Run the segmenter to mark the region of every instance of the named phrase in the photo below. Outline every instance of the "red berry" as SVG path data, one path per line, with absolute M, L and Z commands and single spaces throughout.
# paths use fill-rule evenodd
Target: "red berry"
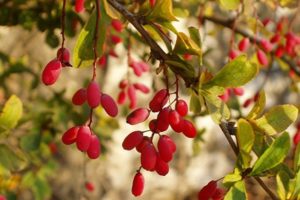
M 157 127 L 157 119 L 154 119 L 150 121 L 149 124 L 149 129 L 154 133 L 159 133 L 160 131 Z
M 113 44 L 117 44 L 122 42 L 122 38 L 120 38 L 120 37 L 115 35 L 111 35 L 111 40 Z
M 167 89 L 160 89 L 162 90 L 158 91 L 150 102 L 149 105 L 150 109 L 154 112 L 156 112 L 160 111 L 167 102 L 168 100 L 168 93 Z
M 268 64 L 268 59 L 266 55 L 263 51 L 259 49 L 257 52 L 257 58 L 260 64 L 264 66 L 267 66 Z
M 60 48 L 57 52 L 57 59 L 63 64 L 69 65 L 70 59 L 70 53 L 68 49 L 66 48 Z
M 267 18 L 263 20 L 262 23 L 265 27 L 266 26 L 271 22 L 271 19 Z
M 232 60 L 236 58 L 240 53 L 239 51 L 232 49 L 231 49 L 229 53 L 229 57 L 231 61 Z
M 155 165 L 155 170 L 159 175 L 164 176 L 167 174 L 168 174 L 169 170 L 169 166 L 168 163 L 161 159 L 159 155 L 157 155 L 156 166 Z
M 119 88 L 121 89 L 125 89 L 123 88 L 127 87 L 128 83 L 128 81 L 129 80 L 126 79 L 122 80 L 119 84 Z
M 233 88 L 233 91 L 236 96 L 241 96 L 245 93 L 244 92 L 243 88 Z
M 111 24 L 116 31 L 118 32 L 122 32 L 123 28 L 122 22 L 120 20 L 114 19 L 111 21 Z
M 0 200 L 6 200 L 6 197 L 2 195 L 0 195 Z
M 161 158 L 163 160 L 166 162 L 167 162 L 171 161 L 173 156 L 172 157 L 172 153 L 173 153 L 168 141 L 167 140 L 166 138 L 162 137 L 160 137 L 158 141 L 157 148 L 158 146 L 158 151 Z
M 261 42 L 262 49 L 267 52 L 270 52 L 271 51 L 273 47 L 272 43 L 271 43 L 267 40 L 266 39 L 262 39 Z
M 230 90 L 228 89 L 226 89 L 223 95 L 220 95 L 219 97 L 222 101 L 226 103 L 228 100 L 229 102 L 230 96 Z
M 52 154 L 56 154 L 58 152 L 57 145 L 53 142 L 52 142 L 48 144 L 49 149 Z
M 246 108 L 253 102 L 253 99 L 251 98 L 249 99 L 248 99 L 244 102 L 243 107 Z
M 128 88 L 127 92 L 130 102 L 130 106 L 129 104 L 130 109 L 134 109 L 135 108 L 137 103 L 136 90 L 133 85 L 130 85 Z
M 80 105 L 84 104 L 87 98 L 87 93 L 86 89 L 82 88 L 80 89 L 73 95 L 72 99 L 72 103 L 75 105 Z
M 86 182 L 85 184 L 85 188 L 89 191 L 91 192 L 95 190 L 93 189 L 95 189 L 93 184 L 90 182 Z
M 47 64 L 42 73 L 42 82 L 46 85 L 50 85 L 54 84 L 57 80 L 61 72 L 62 65 L 60 61 L 56 59 L 54 59 Z
M 119 57 L 116 52 L 112 49 L 109 51 L 109 55 L 113 57 L 118 58 Z
M 94 133 L 92 136 L 91 134 L 90 144 L 87 150 L 87 154 L 90 159 L 97 159 L 99 156 L 101 152 L 101 147 L 99 139 Z
M 143 148 L 141 152 L 141 166 L 146 170 L 151 171 L 155 168 L 157 156 L 157 153 L 155 148 L 152 143 L 148 142 Z
M 136 150 L 141 153 L 145 146 L 149 143 L 151 142 L 149 141 L 151 141 L 149 137 L 145 136 L 144 136 L 142 141 L 136 146 Z
M 132 186 L 132 190 L 131 190 L 133 195 L 136 196 L 140 196 L 142 194 L 144 187 L 144 179 L 143 175 L 139 172 L 138 171 L 134 177 Z
M 127 120 L 126 120 L 128 124 L 134 125 L 145 121 L 149 116 L 150 112 L 148 109 L 144 108 L 139 108 L 137 109 L 132 112 L 127 116 Z
M 101 94 L 99 85 L 94 81 L 90 82 L 90 83 L 87 88 L 87 101 L 89 105 L 91 108 L 95 108 L 95 107 L 99 106 L 101 99 Z
M 138 64 L 139 66 L 143 72 L 146 72 L 150 70 L 150 68 L 148 64 L 142 61 L 138 62 Z
M 143 71 L 143 70 L 139 64 L 139 63 L 135 61 L 131 61 L 133 62 L 130 62 L 129 66 L 133 69 L 135 74 L 136 74 L 136 76 L 140 77 L 142 75 Z
M 161 137 L 165 138 L 163 139 L 167 141 L 172 152 L 173 154 L 176 150 L 176 145 L 172 139 L 167 135 L 165 135 L 161 136 Z
M 300 141 L 300 133 L 298 130 L 297 133 L 294 135 L 293 140 L 294 145 L 297 146 Z
M 281 58 L 283 55 L 285 51 L 285 50 L 284 46 L 280 45 L 279 45 L 275 51 L 275 55 L 277 58 Z
M 213 199 L 211 200 L 223 200 L 224 198 L 225 193 L 226 193 L 223 189 L 219 188 L 217 188 L 215 192 L 211 198 Z
M 107 62 L 107 58 L 106 55 L 101 56 L 98 60 L 97 63 L 100 67 L 104 67 L 105 66 Z
M 84 9 L 84 0 L 75 0 L 75 11 L 78 13 L 82 12 Z
M 215 181 L 211 181 L 199 191 L 198 196 L 198 200 L 209 200 L 215 193 L 217 189 L 217 182 Z
M 169 113 L 170 109 L 169 108 L 165 108 L 163 109 L 162 109 L 159 113 L 157 117 L 157 129 L 162 132 L 167 130 L 169 126 Z
M 67 145 L 71 144 L 75 142 L 78 134 L 79 127 L 73 127 L 69 129 L 63 134 L 62 138 L 62 142 Z
M 77 147 L 79 150 L 84 152 L 87 151 L 91 142 L 91 139 L 92 137 L 90 128 L 87 126 L 81 126 L 78 131 L 77 137 L 76 139 L 76 143 Z
M 155 6 L 156 0 L 149 0 L 150 6 L 153 8 Z
M 146 94 L 150 92 L 149 86 L 148 88 L 146 85 L 145 85 L 141 83 L 136 83 L 132 85 L 136 88 L 134 89 L 136 89 Z
M 183 120 L 182 124 L 183 123 L 182 127 L 183 125 L 183 131 L 182 129 L 183 134 L 187 137 L 192 138 L 196 137 L 197 133 L 197 131 L 195 127 L 191 122 L 187 120 Z
M 277 34 L 274 34 L 272 38 L 270 40 L 271 43 L 275 43 L 279 42 L 281 37 L 279 33 L 275 33 Z
M 239 50 L 243 52 L 247 50 L 250 44 L 250 42 L 249 38 L 244 38 L 239 42 L 238 46 Z
M 118 96 L 118 101 L 117 99 L 118 104 L 124 104 L 126 100 L 126 94 L 124 90 L 120 91 L 120 92 Z
M 190 54 L 187 54 L 187 53 L 183 55 L 184 60 L 185 60 L 189 61 L 193 59 L 191 58 L 194 57 Z
M 106 94 L 102 94 L 101 97 L 101 104 L 104 109 L 109 116 L 114 117 L 118 114 L 118 109 L 117 105 L 112 97 Z
M 130 133 L 124 140 L 122 144 L 123 149 L 127 150 L 131 150 L 139 145 L 143 140 L 143 133 L 140 131 L 135 131 L 131 133 Z
M 188 112 L 188 108 L 187 103 L 183 100 L 178 100 L 176 103 L 176 111 L 182 116 L 186 116 Z
M 174 127 L 172 126 L 175 126 L 179 124 L 181 120 L 181 116 L 179 114 L 176 110 L 171 110 L 169 113 L 169 122 L 172 128 Z

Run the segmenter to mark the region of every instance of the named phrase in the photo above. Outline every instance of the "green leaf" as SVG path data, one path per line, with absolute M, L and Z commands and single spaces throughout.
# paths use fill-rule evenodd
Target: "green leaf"
M 293 166 L 294 170 L 295 171 L 300 171 L 300 143 L 298 143 L 296 147 L 294 159 L 294 168 Z
M 236 168 L 235 168 L 233 173 L 228 174 L 224 177 L 223 182 L 224 186 L 226 187 L 230 187 L 235 184 L 235 182 L 242 180 L 242 176 L 240 175 L 240 171 Z
M 255 135 L 252 126 L 244 119 L 239 119 L 237 125 L 237 132 L 236 136 L 241 158 L 242 160 L 242 165 L 244 169 L 249 167 L 250 165 L 250 161 L 252 160 L 249 160 L 250 154 L 251 151 L 255 140 Z
M 240 2 L 240 0 L 219 0 L 222 7 L 223 7 L 228 10 L 234 10 L 238 9 Z
M 265 107 L 266 101 L 265 93 L 262 89 L 262 91 L 260 91 L 257 101 L 256 100 L 255 104 L 249 113 L 246 118 L 249 119 L 254 119 L 260 116 L 262 113 Z
M 0 164 L 11 171 L 17 171 L 22 169 L 25 167 L 26 163 L 25 159 L 19 155 L 10 148 L 7 146 L 3 144 L 0 144 Z
M 190 111 L 194 113 L 200 113 L 201 111 L 201 103 L 199 99 L 200 97 L 199 98 L 196 94 L 195 95 L 193 91 L 190 98 L 189 107 Z
M 94 10 L 90 16 L 89 20 L 81 31 L 77 39 L 73 52 L 73 66 L 76 67 L 86 67 L 92 64 L 93 62 L 94 57 L 93 46 L 95 29 L 96 21 L 96 11 Z M 109 25 L 110 21 L 103 8 L 102 4 L 100 4 L 101 10 L 101 16 L 99 20 L 98 29 L 98 33 L 97 54 L 99 58 L 102 55 L 103 51 L 103 46 L 106 38 L 106 34 L 107 26 Z
M 258 71 L 258 67 L 254 64 L 249 62 L 246 57 L 245 55 L 241 55 L 227 64 L 209 81 L 205 84 L 204 83 L 203 88 L 209 88 L 215 86 L 215 85 L 220 86 L 226 88 L 233 88 L 241 86 L 245 84 L 255 77 Z
M 224 200 L 246 200 L 247 198 L 245 184 L 243 181 L 239 181 L 235 183 L 234 186 L 232 186 L 226 194 L 224 198 Z
M 285 105 L 276 106 L 272 108 L 265 114 L 260 118 L 256 120 L 255 121 L 256 126 L 267 134 L 269 135 L 273 135 L 281 132 L 287 129 L 297 118 L 298 114 L 298 110 L 295 106 L 287 104 Z
M 294 186 L 293 195 L 291 196 L 298 197 L 297 199 L 299 199 L 300 193 L 300 170 L 297 171 L 294 181 L 295 179 Z M 290 199 L 292 199 L 291 197 Z
M 173 13 L 173 5 L 172 0 L 156 0 L 155 6 L 154 7 L 151 11 L 146 17 L 148 20 L 153 21 L 158 21 L 156 22 L 165 21 L 177 21 L 177 20 Z
M 41 135 L 38 133 L 32 133 L 34 134 L 29 134 L 22 137 L 20 141 L 20 144 L 21 148 L 25 150 L 26 151 L 33 151 L 38 149 L 40 145 L 41 139 Z
M 290 178 L 288 174 L 284 171 L 280 170 L 276 176 L 277 189 L 276 190 L 278 195 L 280 199 L 287 199 L 286 196 L 287 196 L 287 192 L 289 189 L 289 182 Z
M 289 151 L 290 145 L 290 138 L 288 133 L 284 132 L 280 137 L 276 138 L 276 139 L 266 150 L 257 160 L 254 165 L 251 173 L 249 174 L 253 176 L 258 175 L 276 166 L 282 162 L 286 156 Z
M 105 11 L 109 17 L 111 17 L 113 19 L 120 19 L 121 17 L 120 13 L 117 11 L 112 7 L 110 5 L 107 1 L 108 0 L 103 0 L 104 7 Z
M 17 124 L 22 115 L 23 109 L 21 100 L 18 97 L 14 95 L 12 95 L 5 104 L 4 108 L 1 113 L 0 116 L 0 133 L 2 132 L 6 132 L 11 129 L 15 127 Z
M 176 43 L 174 48 L 173 52 L 180 54 L 184 54 L 188 53 L 189 54 L 201 56 L 201 50 L 199 46 L 190 38 L 184 33 L 182 32 L 178 32 L 177 37 Z

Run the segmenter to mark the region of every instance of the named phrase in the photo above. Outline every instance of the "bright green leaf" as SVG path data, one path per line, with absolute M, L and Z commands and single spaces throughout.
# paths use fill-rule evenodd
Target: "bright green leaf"
M 174 48 L 173 52 L 180 54 L 184 54 L 188 53 L 189 54 L 201 56 L 201 50 L 199 46 L 190 38 L 184 33 L 182 32 L 178 32 L 177 37 L 176 43 Z
M 84 27 L 81 31 L 77 39 L 73 52 L 73 63 L 74 67 L 85 67 L 90 66 L 93 62 L 94 57 L 93 46 L 95 29 L 96 21 L 96 11 L 94 10 L 85 26 Z M 101 6 L 101 16 L 99 20 L 98 29 L 98 33 L 97 54 L 99 58 L 102 55 L 104 42 L 105 42 L 107 26 L 108 26 L 110 21 L 103 8 L 102 3 Z
M 224 186 L 229 187 L 230 187 L 235 184 L 235 182 L 242 180 L 242 177 L 239 170 L 236 168 L 235 168 L 233 173 L 228 174 L 224 177 L 223 182 Z
M 25 167 L 26 163 L 25 159 L 18 154 L 12 150 L 7 146 L 3 144 L 0 144 L 0 164 L 6 168 L 12 171 L 17 171 L 22 169 Z
M 272 168 L 273 168 L 282 162 L 286 156 L 289 151 L 290 145 L 290 138 L 287 132 L 284 132 L 280 137 L 276 138 L 276 139 L 256 161 L 253 167 L 253 169 L 250 175 L 254 176 L 262 173 Z
M 256 126 L 269 135 L 273 135 L 281 132 L 287 129 L 297 118 L 298 114 L 298 110 L 295 106 L 287 104 L 288 105 L 284 105 L 276 106 L 272 108 L 265 114 L 260 118 L 256 120 L 255 121 Z
M 249 113 L 246 118 L 249 119 L 254 119 L 260 116 L 263 111 L 265 107 L 266 101 L 265 92 L 262 90 L 259 94 L 257 101 L 255 101 L 255 104 Z
M 155 6 L 154 7 L 151 11 L 146 17 L 148 20 L 153 21 L 177 21 L 177 20 L 173 13 L 173 5 L 172 0 L 156 0 Z
M 17 124 L 22 115 L 23 109 L 21 100 L 16 96 L 14 95 L 12 95 L 5 104 L 4 108 L 1 113 L 0 116 L 0 133 L 3 132 L 7 131 L 15 127 Z
M 226 194 L 224 198 L 224 200 L 244 200 L 248 199 L 247 196 L 246 192 L 245 183 L 243 181 L 239 181 L 237 182 L 231 187 L 230 188 L 228 192 Z
M 245 84 L 255 77 L 258 71 L 258 67 L 254 64 L 249 62 L 246 57 L 245 55 L 241 55 L 227 64 L 209 81 L 207 83 L 203 85 L 203 88 L 209 88 L 215 86 L 215 85 L 220 86 L 226 88 L 233 88 L 241 86 Z

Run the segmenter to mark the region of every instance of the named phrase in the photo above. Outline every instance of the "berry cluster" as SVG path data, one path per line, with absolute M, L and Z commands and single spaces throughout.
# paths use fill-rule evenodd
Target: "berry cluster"
M 226 192 L 222 189 L 217 187 L 217 181 L 213 180 L 206 185 L 198 192 L 198 200 L 211 200 L 209 199 L 216 200 L 223 200 Z
M 58 79 L 61 72 L 62 67 L 71 66 L 70 61 L 70 53 L 68 49 L 61 47 L 63 48 L 58 49 L 57 53 L 57 57 L 49 62 L 45 67 L 42 73 L 42 82 L 46 85 L 53 85 L 57 80 Z
M 243 88 L 234 88 L 230 89 L 226 89 L 224 93 L 225 94 L 220 95 L 219 97 L 222 101 L 227 102 L 229 101 L 231 95 L 233 94 L 237 96 L 241 96 L 245 93 L 244 92 Z
M 140 159 L 141 165 L 134 178 L 132 188 L 133 195 L 138 196 L 142 194 L 144 185 L 144 178 L 140 171 L 142 168 L 148 171 L 155 171 L 160 175 L 165 176 L 169 171 L 169 167 L 168 163 L 171 161 L 176 150 L 176 145 L 172 139 L 168 136 L 163 134 L 170 126 L 174 131 L 178 133 L 182 132 L 186 137 L 193 138 L 195 137 L 197 133 L 196 129 L 192 123 L 184 118 L 188 112 L 188 106 L 184 100 L 179 100 L 177 94 L 175 100 L 167 106 L 166 105 L 170 98 L 170 92 L 166 89 L 160 89 L 149 103 L 149 108 L 139 108 L 130 113 L 127 117 L 127 123 L 134 125 L 143 122 L 149 118 L 150 112 L 158 113 L 156 119 L 152 119 L 149 123 L 149 130 L 143 131 L 135 131 L 129 134 L 123 141 L 122 145 L 125 150 L 131 150 L 135 148 L 141 155 Z M 158 141 L 156 145 L 153 142 L 154 135 L 158 135 Z M 145 132 L 151 132 L 151 136 L 146 136 Z M 172 103 L 175 103 L 175 109 L 171 108 Z

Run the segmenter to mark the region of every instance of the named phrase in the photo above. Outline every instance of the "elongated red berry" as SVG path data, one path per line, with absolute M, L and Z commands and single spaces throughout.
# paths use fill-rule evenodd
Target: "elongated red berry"
M 169 167 L 168 163 L 161 159 L 162 158 L 158 155 L 157 154 L 157 159 L 156 163 L 155 170 L 159 175 L 163 176 L 167 175 L 169 171 Z
M 124 90 L 120 91 L 120 92 L 118 96 L 118 99 L 117 100 L 118 104 L 124 104 L 126 100 L 126 94 Z
M 179 124 L 181 120 L 181 117 L 179 113 L 175 110 L 171 110 L 169 113 L 169 123 L 173 129 L 173 126 L 175 126 Z
M 122 38 L 120 38 L 120 37 L 115 35 L 111 35 L 111 40 L 113 44 L 117 44 L 122 42 Z
M 182 124 L 183 123 L 182 127 L 183 125 L 183 129 L 182 131 L 185 136 L 190 138 L 194 138 L 197 134 L 197 131 L 195 127 L 192 122 L 191 122 L 187 120 L 183 120 Z
M 123 89 L 128 86 L 128 81 L 129 80 L 125 79 L 121 81 L 120 80 L 119 87 L 121 89 Z
M 229 56 L 230 60 L 232 60 L 236 58 L 240 53 L 239 51 L 232 49 L 229 51 Z
M 214 194 L 211 198 L 213 199 L 211 200 L 223 200 L 226 193 L 223 189 L 219 188 L 217 188 Z
M 85 88 L 82 88 L 77 91 L 76 92 L 73 96 L 72 99 L 72 103 L 75 105 L 82 105 L 84 102 L 85 104 L 85 102 L 87 98 L 87 92 Z
M 161 131 L 162 132 L 167 130 L 169 126 L 169 113 L 170 109 L 169 108 L 166 108 L 162 109 L 159 113 L 157 117 L 157 129 Z
M 246 108 L 254 101 L 252 100 L 254 99 L 250 98 L 248 99 L 244 102 L 243 107 Z
M 274 35 L 273 36 L 270 40 L 271 43 L 275 43 L 279 42 L 281 37 L 279 33 L 277 33 Z
M 127 92 L 129 99 L 130 103 L 129 107 L 130 109 L 134 109 L 136 107 L 137 103 L 136 90 L 133 85 L 129 85 Z
M 91 142 L 91 139 L 92 137 L 90 128 L 87 126 L 81 126 L 78 131 L 77 137 L 76 139 L 76 143 L 77 147 L 79 150 L 84 152 L 87 151 Z
M 233 88 L 233 91 L 236 96 L 241 96 L 245 93 L 244 92 L 243 88 Z
M 188 61 L 192 60 L 193 56 L 193 55 L 186 53 L 183 55 L 184 60 Z
M 118 112 L 118 108 L 117 105 L 112 97 L 106 94 L 102 94 L 101 97 L 101 104 L 104 109 L 109 116 L 113 117 L 117 116 Z
M 122 32 L 123 29 L 123 25 L 121 21 L 116 19 L 113 19 L 111 22 L 111 24 L 116 31 L 118 32 Z
M 160 137 L 158 141 L 157 148 L 158 146 L 158 151 L 161 158 L 163 160 L 166 162 L 167 162 L 171 161 L 173 156 L 172 155 L 173 151 L 172 151 L 168 141 L 164 137 Z
M 132 61 L 129 65 L 133 70 L 136 76 L 140 77 L 142 75 L 143 71 L 143 70 L 140 65 L 137 61 Z
M 156 150 L 152 143 L 148 142 L 143 148 L 141 152 L 141 166 L 146 170 L 150 171 L 154 170 L 156 164 L 157 154 Z
M 94 81 L 90 82 L 90 83 L 87 88 L 87 101 L 89 105 L 91 108 L 95 108 L 95 107 L 99 106 L 101 99 L 101 94 L 99 85 Z
M 176 150 L 176 145 L 172 139 L 172 137 L 171 139 L 168 135 L 164 135 L 160 137 L 165 138 L 163 139 L 167 141 L 172 152 L 173 154 Z
M 188 112 L 188 108 L 187 103 L 183 100 L 178 100 L 176 103 L 176 111 L 182 116 L 186 116 Z
M 45 67 L 42 73 L 42 82 L 46 85 L 50 85 L 54 84 L 57 80 L 61 72 L 62 65 L 60 61 L 56 59 L 55 59 L 51 61 L 45 66 Z
M 247 50 L 250 44 L 250 42 L 249 38 L 244 38 L 239 42 L 238 46 L 239 50 L 243 52 Z
M 263 51 L 259 49 L 257 52 L 257 58 L 260 64 L 264 66 L 267 66 L 268 64 L 268 59 L 266 55 Z
M 101 145 L 98 137 L 94 134 L 92 136 L 91 134 L 91 139 L 90 144 L 87 150 L 87 154 L 90 159 L 97 159 L 99 156 L 101 152 Z
M 136 89 L 146 94 L 150 92 L 149 86 L 148 88 L 146 85 L 145 85 L 141 83 L 134 83 L 133 85 L 135 88 Z
M 220 95 L 219 98 L 224 102 L 225 102 L 229 101 L 230 97 L 230 90 L 228 89 L 226 89 L 224 93 L 225 94 Z
M 294 135 L 293 140 L 294 145 L 297 146 L 300 141 L 300 133 L 298 130 L 297 133 Z
M 275 51 L 275 55 L 277 58 L 281 58 L 283 55 L 285 51 L 285 50 L 284 46 L 280 45 L 279 45 Z
M 211 181 L 200 190 L 198 194 L 198 200 L 209 200 L 215 193 L 217 189 L 217 182 L 213 180 L 214 181 Z
M 67 145 L 71 144 L 75 142 L 78 134 L 79 127 L 73 127 L 69 129 L 63 134 L 62 138 L 62 142 Z
M 273 46 L 274 45 L 267 40 L 266 39 L 262 39 L 261 42 L 262 49 L 266 52 L 270 52 L 272 50 Z
M 132 190 L 131 190 L 133 195 L 135 196 L 139 196 L 143 193 L 144 185 L 144 179 L 143 175 L 139 172 L 138 171 L 134 177 L 132 185 Z
M 93 183 L 89 182 L 86 182 L 85 184 L 85 188 L 89 191 L 91 192 L 94 191 L 95 188 L 94 187 Z
M 75 0 L 75 11 L 78 13 L 82 12 L 83 10 L 84 12 L 84 0 Z
M 100 68 L 104 68 L 107 62 L 107 56 L 105 55 L 103 55 L 98 59 L 97 64 L 98 64 Z
M 131 150 L 136 147 L 142 142 L 143 138 L 143 133 L 140 131 L 135 131 L 131 133 L 124 139 L 124 140 L 122 144 L 123 149 L 127 150 Z
M 148 109 L 144 108 L 139 108 L 135 110 L 128 115 L 126 120 L 128 124 L 134 125 L 145 121 L 149 116 L 150 112 Z
M 157 127 L 157 119 L 154 119 L 150 121 L 149 124 L 149 129 L 154 133 L 159 133 L 160 131 Z
M 136 150 L 141 153 L 145 146 L 151 142 L 151 140 L 148 136 L 144 136 L 142 141 L 136 146 Z
M 143 72 L 146 72 L 150 70 L 150 67 L 149 66 L 146 62 L 140 61 L 139 60 L 138 64 Z
M 155 6 L 156 0 L 149 0 L 150 6 L 153 8 Z
M 60 48 L 59 50 L 58 48 L 57 54 L 57 58 L 60 62 L 61 61 L 62 64 L 69 65 L 70 59 L 70 51 L 66 48 Z
M 160 111 L 167 102 L 168 100 L 168 93 L 167 89 L 162 89 L 158 91 L 152 99 L 149 104 L 150 109 L 154 112 L 156 112 Z

